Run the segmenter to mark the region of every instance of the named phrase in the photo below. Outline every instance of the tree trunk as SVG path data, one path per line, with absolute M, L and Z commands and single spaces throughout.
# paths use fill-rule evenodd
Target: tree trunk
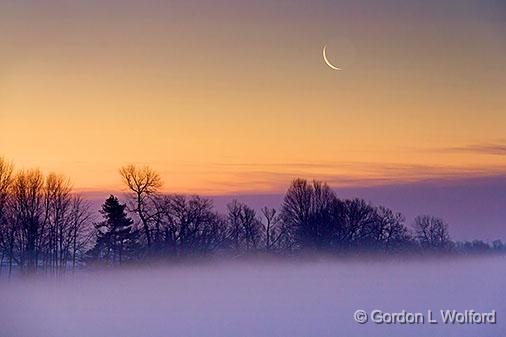
M 151 237 L 147 220 L 145 217 L 141 208 L 142 204 L 141 195 L 142 194 L 138 193 L 137 198 L 137 210 L 142 223 L 143 223 L 143 230 L 144 230 L 147 242 L 148 248 L 151 248 Z

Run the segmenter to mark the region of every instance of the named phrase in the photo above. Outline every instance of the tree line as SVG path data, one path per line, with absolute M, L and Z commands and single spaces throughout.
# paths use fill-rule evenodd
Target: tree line
M 325 182 L 296 179 L 289 186 L 279 209 L 267 207 L 257 210 L 235 199 L 229 203 L 225 213 L 216 212 L 211 200 L 203 197 L 161 193 L 162 181 L 160 175 L 149 167 L 125 166 L 119 170 L 124 185 L 128 190 L 128 201 L 123 203 L 113 194 L 105 200 L 98 215 L 93 214 L 90 206 L 82 197 L 72 192 L 70 181 L 63 176 L 52 173 L 45 176 L 39 169 L 15 171 L 12 164 L 0 158 L 0 266 L 11 271 L 13 267 L 29 271 L 41 270 L 51 272 L 61 272 L 87 264 L 118 264 L 150 258 L 177 257 L 217 254 L 245 255 L 262 253 L 288 255 L 306 252 L 344 253 L 349 252 L 452 252 L 463 253 L 506 252 L 506 247 L 499 239 L 490 244 L 481 241 L 455 242 L 451 240 L 447 223 L 443 219 L 428 215 L 422 215 L 415 218 L 411 227 L 402 214 L 383 206 L 376 206 L 362 199 L 340 199 Z
M 0 157 L 0 267 L 7 265 L 9 273 L 15 265 L 23 270 L 34 271 L 40 268 L 44 270 L 53 272 L 77 266 L 81 262 L 88 245 L 94 238 L 90 228 L 91 215 L 89 205 L 78 194 L 73 194 L 70 181 L 63 176 L 52 173 L 46 176 L 38 169 L 14 171 L 14 166 Z

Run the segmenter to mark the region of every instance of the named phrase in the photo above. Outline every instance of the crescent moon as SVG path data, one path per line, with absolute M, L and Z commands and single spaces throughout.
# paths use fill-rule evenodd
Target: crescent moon
M 323 57 L 325 62 L 331 69 L 341 71 L 339 70 L 343 70 L 342 69 L 333 65 L 328 59 L 326 55 L 326 46 L 327 48 L 326 44 L 323 48 Z

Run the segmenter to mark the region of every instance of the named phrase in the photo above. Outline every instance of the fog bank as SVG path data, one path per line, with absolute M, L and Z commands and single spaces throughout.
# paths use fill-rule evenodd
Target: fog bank
M 89 337 L 234 336 L 319 336 L 457 336 L 497 336 L 506 330 L 506 302 L 504 298 L 504 281 L 506 277 L 506 259 L 502 257 L 485 258 L 384 261 L 362 261 L 358 260 L 297 262 L 247 262 L 194 264 L 189 266 L 146 267 L 137 269 L 87 272 L 81 272 L 63 279 L 51 279 L 45 278 L 0 280 L 0 336 L 19 337 Z M 429 308 L 438 313 L 442 309 L 497 311 L 497 325 L 378 325 L 371 323 L 360 325 L 353 320 L 353 313 L 358 309 L 397 312 L 402 310 L 426 312 Z

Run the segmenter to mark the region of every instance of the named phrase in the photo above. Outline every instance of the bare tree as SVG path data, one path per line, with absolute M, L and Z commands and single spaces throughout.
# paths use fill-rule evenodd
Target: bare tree
M 23 267 L 27 267 L 28 270 L 35 271 L 38 263 L 39 253 L 39 245 L 41 241 L 41 231 L 43 224 L 45 212 L 44 201 L 44 178 L 42 174 L 39 170 L 29 170 L 17 173 L 14 180 L 12 188 L 14 225 L 16 226 L 15 234 L 18 240 L 18 263 Z
M 220 247 L 225 239 L 225 222 L 218 214 L 213 211 L 213 205 L 211 200 L 197 196 L 189 197 L 182 195 L 173 195 L 164 197 L 164 202 L 158 204 L 163 205 L 161 213 L 164 215 L 162 223 L 165 223 L 165 241 L 169 249 L 174 251 L 178 255 L 185 255 L 197 253 L 201 254 L 210 252 Z
M 10 244 L 9 226 L 7 216 L 8 199 L 9 199 L 11 184 L 12 184 L 13 170 L 13 165 L 0 157 L 0 272 L 2 271 L 4 259 L 8 255 Z
M 376 207 L 377 218 L 371 229 L 371 236 L 376 244 L 387 250 L 397 249 L 402 248 L 411 243 L 412 239 L 410 234 L 405 224 L 405 218 L 401 213 L 395 212 L 388 208 L 381 206 Z
M 242 205 L 236 200 L 234 200 L 226 206 L 228 211 L 227 216 L 228 227 L 227 234 L 228 239 L 232 246 L 235 251 L 239 251 L 241 247 L 242 234 L 241 221 L 240 217 L 242 210 Z
M 266 251 L 271 252 L 277 247 L 286 231 L 286 228 L 284 227 L 280 217 L 277 213 L 276 209 L 267 207 L 263 207 L 261 211 L 265 221 L 263 223 L 263 228 L 265 247 Z
M 79 195 L 73 195 L 71 202 L 71 208 L 69 216 L 69 225 L 68 245 L 70 248 L 70 255 L 72 267 L 72 270 L 75 270 L 78 262 L 78 259 L 83 260 L 86 252 L 88 249 L 93 237 L 92 227 L 91 225 L 93 217 L 90 211 L 90 205 Z
M 69 230 L 70 225 L 69 220 L 69 214 L 71 211 L 71 204 L 72 200 L 71 193 L 72 187 L 69 179 L 63 176 L 51 173 L 46 177 L 45 188 L 45 218 L 41 225 L 41 250 L 44 254 L 45 261 L 52 271 L 58 271 L 65 268 L 68 256 L 68 239 L 70 235 Z
M 450 248 L 449 247 L 451 243 L 448 228 L 448 224 L 442 219 L 437 217 L 425 215 L 415 217 L 414 227 L 415 231 L 415 237 L 422 247 L 427 248 L 439 250 Z
M 281 216 L 283 220 L 292 230 L 297 231 L 309 225 L 311 213 L 311 207 L 313 195 L 313 187 L 309 184 L 307 180 L 301 179 L 297 179 L 292 182 L 285 195 L 282 206 L 281 212 Z
M 7 200 L 12 182 L 13 174 L 13 165 L 5 160 L 0 156 L 0 221 L 1 221 L 4 210 L 7 204 Z
M 240 214 L 240 222 L 242 230 L 243 243 L 246 251 L 253 251 L 257 249 L 261 236 L 261 222 L 256 215 L 256 211 L 243 203 L 242 210 Z
M 374 232 L 373 228 L 377 219 L 375 208 L 367 202 L 365 200 L 356 198 L 357 199 L 346 200 L 344 201 L 340 216 L 340 221 L 338 233 L 338 240 L 342 246 L 349 247 L 362 243 L 367 242 Z
M 403 223 L 404 219 L 401 214 L 395 213 L 384 207 L 375 207 L 363 199 L 339 200 L 327 184 L 317 181 L 310 183 L 302 179 L 297 179 L 292 182 L 285 196 L 281 211 L 281 217 L 285 226 L 289 228 L 293 238 L 299 247 L 306 247 L 318 249 L 339 249 L 355 247 L 372 248 L 392 246 L 409 240 L 409 234 Z
M 285 225 L 290 229 L 292 236 L 300 247 L 315 248 L 324 248 L 328 246 L 332 237 L 332 233 L 335 229 L 336 224 L 335 211 L 338 207 L 339 201 L 335 195 L 327 184 L 319 181 L 314 181 L 311 183 L 302 179 L 297 179 L 292 182 L 285 195 L 281 210 L 281 217 Z
M 136 213 L 141 221 L 148 248 L 151 248 L 152 242 L 152 238 L 150 224 L 154 215 L 153 213 L 153 203 L 154 197 L 162 186 L 161 178 L 158 173 L 147 166 L 138 168 L 134 165 L 126 165 L 119 170 L 124 183 L 132 193 L 133 205 L 132 211 Z
M 4 162 L 0 162 L 0 179 L 2 188 L 0 192 L 1 205 L 0 228 L 0 243 L 2 250 L 2 263 L 6 255 L 9 260 L 9 272 L 15 265 L 26 271 L 35 271 L 41 266 L 47 271 L 64 271 L 72 259 L 74 268 L 78 258 L 78 250 L 83 248 L 85 228 L 88 224 L 89 212 L 81 198 L 72 195 L 71 183 L 66 177 L 52 173 L 45 177 L 38 169 L 12 173 L 12 166 L 5 166 Z M 8 188 L 6 181 L 7 176 L 11 176 Z
M 236 200 L 234 200 L 227 205 L 228 212 L 227 216 L 228 226 L 228 240 L 232 245 L 233 249 L 237 252 L 244 250 L 248 251 L 251 250 L 256 250 L 261 237 L 261 221 L 257 218 L 255 210 L 244 204 Z

